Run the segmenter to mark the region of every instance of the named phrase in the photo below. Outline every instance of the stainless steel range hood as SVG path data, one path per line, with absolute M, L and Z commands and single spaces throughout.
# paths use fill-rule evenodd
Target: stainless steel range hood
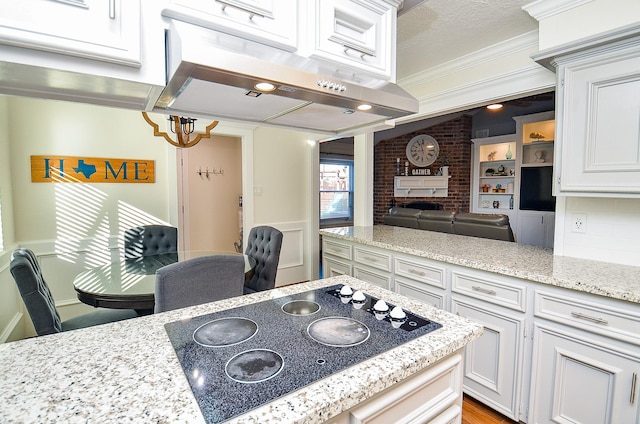
M 387 82 L 346 74 L 341 79 L 321 73 L 323 64 L 297 55 L 182 22 L 173 21 L 167 34 L 167 84 L 153 110 L 157 113 L 195 116 L 279 126 L 322 133 L 343 134 L 358 128 L 372 126 L 390 119 L 418 112 L 418 101 L 398 86 Z M 274 84 L 276 89 L 268 93 L 260 93 L 255 87 L 256 83 L 266 81 Z M 360 104 L 368 104 L 372 108 L 365 112 L 357 109 Z

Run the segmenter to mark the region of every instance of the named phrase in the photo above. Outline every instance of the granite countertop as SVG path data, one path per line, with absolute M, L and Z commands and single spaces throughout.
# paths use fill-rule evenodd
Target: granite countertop
M 553 250 L 532 246 L 502 241 L 383 225 L 360 227 L 341 227 L 320 230 L 320 234 L 434 260 L 523 279 L 636 303 L 640 303 L 640 267 L 632 266 L 554 255 Z
M 341 276 L 278 288 L 268 291 L 96 327 L 29 339 L 0 345 L 0 423 L 29 422 L 47 423 L 60 422 L 106 423 L 139 422 L 173 423 L 178 422 L 205 422 L 165 330 L 164 324 L 241 306 L 338 284 L 345 284 L 442 324 L 441 328 L 282 397 L 228 421 L 232 423 L 318 423 L 323 422 L 463 347 L 481 335 L 482 327 L 476 323 L 348 276 Z

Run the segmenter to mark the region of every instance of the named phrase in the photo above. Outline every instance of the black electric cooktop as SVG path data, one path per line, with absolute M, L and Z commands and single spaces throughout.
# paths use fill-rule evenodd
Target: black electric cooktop
M 372 307 L 379 300 L 366 294 L 365 302 L 355 302 L 351 296 L 340 296 L 341 284 L 196 317 L 189 320 L 172 322 L 165 325 L 167 333 L 205 419 L 209 423 L 218 423 L 232 418 L 388 350 L 442 327 L 437 323 L 406 311 L 406 320 L 393 322 L 388 315 L 375 317 Z M 389 312 L 395 305 L 389 304 Z

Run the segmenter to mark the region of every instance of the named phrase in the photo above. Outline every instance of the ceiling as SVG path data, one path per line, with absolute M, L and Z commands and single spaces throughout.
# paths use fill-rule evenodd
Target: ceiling
M 537 21 L 521 8 L 534 0 L 439 0 L 413 1 L 405 0 L 405 7 L 398 18 L 397 41 L 397 80 L 401 79 L 476 51 L 538 28 Z

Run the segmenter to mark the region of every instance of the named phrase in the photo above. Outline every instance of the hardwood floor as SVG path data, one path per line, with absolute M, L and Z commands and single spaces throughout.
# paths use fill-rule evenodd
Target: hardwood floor
M 510 419 L 487 407 L 469 396 L 464 396 L 462 418 L 462 424 L 516 424 L 517 422 Z

